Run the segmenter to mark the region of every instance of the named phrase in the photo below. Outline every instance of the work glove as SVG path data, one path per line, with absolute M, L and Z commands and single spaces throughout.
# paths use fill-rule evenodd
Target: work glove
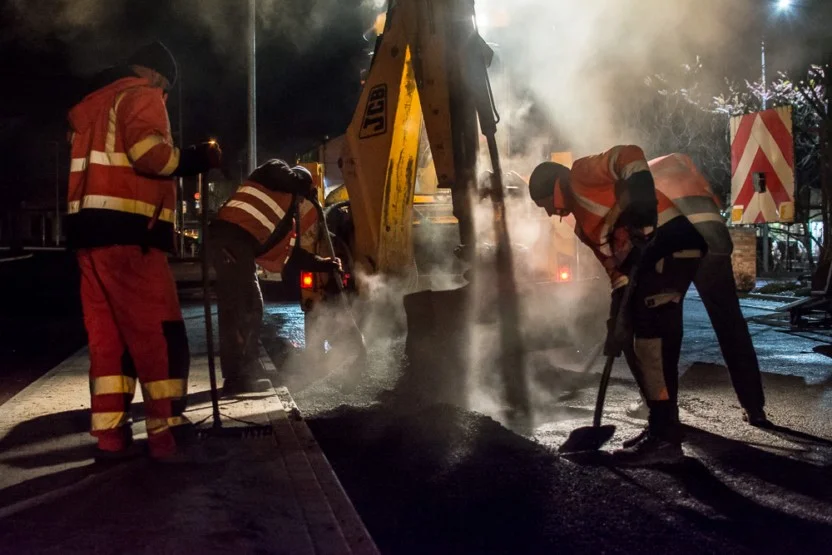
M 205 173 L 212 169 L 222 169 L 222 151 L 216 141 L 210 141 L 196 145 L 192 145 L 180 151 L 180 161 L 178 166 L 172 174 L 173 176 L 187 177 Z
M 322 257 L 315 254 L 314 257 L 303 267 L 308 268 L 308 271 L 321 272 L 334 272 L 343 273 L 342 263 L 338 257 Z
M 607 333 L 604 348 L 604 356 L 619 356 L 623 348 L 623 338 L 629 335 L 625 333 L 617 333 L 617 326 L 618 314 L 622 309 L 622 303 L 625 291 L 628 286 L 624 286 L 613 290 L 611 297 L 611 301 L 609 317 L 607 321 Z M 626 311 L 627 308 L 623 307 Z
M 336 257 L 326 259 L 330 265 L 330 270 L 338 273 L 339 274 L 344 274 L 343 266 L 341 260 L 337 257 Z

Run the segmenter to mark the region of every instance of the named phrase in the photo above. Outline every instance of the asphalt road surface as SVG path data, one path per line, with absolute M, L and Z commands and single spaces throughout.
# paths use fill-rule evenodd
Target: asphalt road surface
M 505 416 L 504 383 L 495 361 L 499 318 L 489 309 L 473 316 L 474 327 L 462 326 L 469 316 L 453 295 L 410 296 L 406 312 L 396 294 L 380 287 L 373 292 L 380 301 L 357 311 L 369 349 L 368 363 L 350 367 L 356 351 L 336 343 L 325 357 L 298 356 L 294 347 L 304 344 L 303 317 L 295 304 L 269 304 L 263 342 L 282 368 L 279 380 L 287 384 L 370 531 L 384 553 L 668 553 L 828 553 L 832 540 L 832 419 L 830 344 L 828 336 L 797 336 L 756 324 L 751 327 L 764 375 L 771 429 L 759 430 L 744 425 L 705 312 L 693 292 L 686 303 L 680 406 L 687 428 L 686 461 L 674 467 L 623 471 L 609 466 L 603 454 L 576 461 L 557 457 L 556 450 L 573 428 L 590 424 L 595 379 L 569 399 L 562 399 L 601 332 L 606 295 L 590 291 L 575 291 L 571 297 L 525 299 L 523 338 L 528 349 L 522 374 L 534 416 L 533 427 L 520 429 L 510 426 Z M 4 285 L 0 332 L 0 404 L 85 342 L 72 260 L 59 255 L 22 272 L 8 264 L 0 270 Z M 643 423 L 625 417 L 623 408 L 638 397 L 626 367 L 619 363 L 614 372 L 604 419 L 618 427 L 608 450 L 638 431 Z M 770 313 L 778 304 L 750 299 L 742 300 L 747 317 Z M 486 292 L 477 301 L 490 307 Z
M 420 296 L 404 313 L 392 295 L 389 304 L 357 310 L 370 348 L 367 367 L 348 368 L 351 350 L 333 347 L 328 355 L 312 359 L 297 356 L 290 345 L 303 343 L 303 317 L 293 305 L 269 305 L 265 343 L 316 436 L 380 548 L 386 553 L 706 553 L 828 553 L 832 540 L 832 453 L 830 359 L 815 350 L 821 343 L 754 324 L 751 328 L 762 366 L 772 428 L 764 431 L 744 425 L 702 303 L 693 292 L 686 302 L 680 407 L 686 428 L 685 461 L 678 466 L 624 471 L 610 466 L 604 453 L 573 460 L 557 457 L 556 450 L 573 428 L 590 424 L 595 381 L 567 400 L 561 399 L 598 334 L 561 341 L 570 323 L 599 321 L 597 294 L 565 307 L 536 300 L 525 309 L 545 313 L 540 307 L 557 308 L 549 344 L 541 340 L 540 325 L 524 331 L 534 351 L 527 353 L 525 370 L 534 417 L 533 428 L 513 431 L 504 417 L 500 374 L 483 354 L 494 348 L 494 320 L 478 318 L 474 333 L 455 340 L 458 308 L 450 296 L 434 301 Z M 638 397 L 626 368 L 619 364 L 614 372 L 604 419 L 618 426 L 608 450 L 639 431 L 643 423 L 624 416 L 624 407 Z M 747 317 L 772 311 L 777 303 L 743 300 Z M 470 363 L 447 353 L 448 348 L 467 344 Z

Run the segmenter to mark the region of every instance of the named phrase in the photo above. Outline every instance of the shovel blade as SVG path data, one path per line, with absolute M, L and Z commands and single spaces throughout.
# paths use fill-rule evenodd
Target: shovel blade
M 572 431 L 566 441 L 558 448 L 558 452 L 562 454 L 572 454 L 599 450 L 605 444 L 612 438 L 616 429 L 614 425 L 604 425 L 600 426 L 591 426 L 578 428 Z
M 347 382 L 357 381 L 365 370 L 368 362 L 367 348 L 360 332 L 355 328 L 346 330 L 331 339 L 329 352 L 325 354 L 325 363 L 330 373 L 336 373 Z

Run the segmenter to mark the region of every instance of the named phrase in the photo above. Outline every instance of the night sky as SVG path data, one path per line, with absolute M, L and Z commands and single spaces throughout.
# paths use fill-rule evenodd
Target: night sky
M 127 57 L 137 46 L 157 38 L 166 44 L 176 56 L 183 87 L 182 117 L 184 145 L 217 137 L 235 176 L 246 159 L 247 123 L 246 26 L 247 2 L 243 0 L 190 0 L 131 2 L 124 0 L 3 0 L 0 23 L 0 74 L 4 75 L 0 108 L 0 141 L 7 171 L 0 173 L 1 204 L 55 197 L 55 147 L 59 149 L 59 174 L 64 183 L 68 153 L 65 118 L 67 109 L 77 100 L 84 78 Z M 362 0 L 333 0 L 313 2 L 306 0 L 259 0 L 258 27 L 258 158 L 283 156 L 291 158 L 312 147 L 326 135 L 339 135 L 347 127 L 360 91 L 360 71 L 369 65 L 368 44 L 362 36 L 375 17 L 375 11 Z M 167 104 L 175 137 L 178 130 L 180 105 L 174 90 Z

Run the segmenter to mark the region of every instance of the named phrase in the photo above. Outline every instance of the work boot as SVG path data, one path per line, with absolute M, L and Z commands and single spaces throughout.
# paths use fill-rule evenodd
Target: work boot
M 223 380 L 222 397 L 231 397 L 244 394 L 259 393 L 268 392 L 272 390 L 272 384 L 270 380 L 265 378 L 251 378 L 246 377 L 242 378 L 227 378 Z
M 622 448 L 629 448 L 634 446 L 639 443 L 646 438 L 649 432 L 646 426 L 639 434 L 630 439 L 626 440 L 622 443 Z
M 122 462 L 134 459 L 143 454 L 143 449 L 134 442 L 130 425 L 128 424 L 117 429 L 108 431 L 105 435 L 99 436 L 94 455 L 94 460 L 96 464 L 110 464 Z
M 766 427 L 771 424 L 762 408 L 750 409 L 742 408 L 742 420 L 752 426 L 757 427 Z
M 133 460 L 144 455 L 144 448 L 131 440 L 124 448 L 117 450 L 107 450 L 96 447 L 94 458 L 95 465 L 112 465 Z
M 639 440 L 630 446 L 615 451 L 612 455 L 613 463 L 619 466 L 636 467 L 664 464 L 675 464 L 680 462 L 685 458 L 680 442 L 647 432 L 638 436 Z M 634 442 L 635 438 L 627 443 Z
M 647 420 L 649 415 L 649 409 L 647 405 L 642 398 L 638 401 L 634 402 L 627 406 L 625 413 L 628 417 L 639 420 Z

